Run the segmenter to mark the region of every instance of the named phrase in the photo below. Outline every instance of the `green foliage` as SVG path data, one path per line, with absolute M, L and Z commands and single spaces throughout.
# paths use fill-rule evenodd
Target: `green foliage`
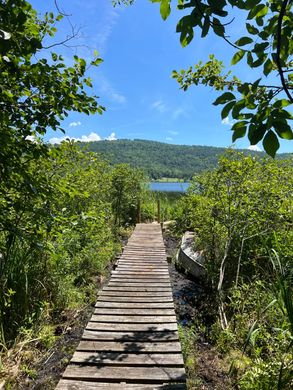
M 293 48 L 290 41 L 293 27 L 292 2 L 285 0 L 276 0 L 268 2 L 264 0 L 252 1 L 233 0 L 213 1 L 200 0 L 188 2 L 178 0 L 177 9 L 184 12 L 184 16 L 178 21 L 176 30 L 180 35 L 180 41 L 183 47 L 188 45 L 193 39 L 197 30 L 201 32 L 202 39 L 209 34 L 215 34 L 233 47 L 235 52 L 231 60 L 231 66 L 245 59 L 247 67 L 253 69 L 258 68 L 261 78 L 247 82 L 243 82 L 234 76 L 230 78 L 231 72 L 222 75 L 223 62 L 216 60 L 212 54 L 209 61 L 205 64 L 200 63 L 194 67 L 178 72 L 174 71 L 173 76 L 180 84 L 182 89 L 186 90 L 193 84 L 202 84 L 211 86 L 220 91 L 225 89 L 236 91 L 236 96 L 227 100 L 227 92 L 220 96 L 214 104 L 225 104 L 229 101 L 222 111 L 222 118 L 227 116 L 232 111 L 233 120 L 240 121 L 246 120 L 240 128 L 231 128 L 234 132 L 233 141 L 248 134 L 249 141 L 253 145 L 262 140 L 264 149 L 270 156 L 274 157 L 279 147 L 278 138 L 293 140 L 293 134 L 288 122 L 292 119 L 291 113 L 283 108 L 293 102 L 292 92 L 292 60 Z M 230 40 L 229 29 L 234 20 L 231 16 L 233 7 L 245 15 L 246 21 L 245 26 L 246 32 L 244 36 L 237 38 L 234 42 Z M 166 19 L 170 13 L 170 0 L 150 0 L 154 2 L 161 2 L 160 10 L 162 18 Z M 262 80 L 268 76 L 276 76 L 280 82 L 273 85 Z M 254 72 L 250 72 L 253 78 Z
M 276 161 L 270 159 L 260 160 L 230 151 L 220 159 L 218 169 L 195 177 L 186 196 L 181 198 L 176 221 L 176 228 L 182 231 L 187 228 L 196 231 L 195 247 L 203 253 L 208 278 L 217 293 L 217 304 L 219 311 L 219 319 L 212 327 L 211 336 L 219 351 L 227 356 L 232 365 L 230 371 L 240 389 L 289 389 L 292 383 L 292 332 L 293 312 L 292 289 L 292 260 L 293 246 L 292 223 L 292 201 L 293 175 L 292 160 Z
M 131 220 L 134 201 L 139 198 L 140 174 L 125 166 L 112 168 L 95 154 L 83 151 L 72 143 L 64 143 L 60 146 L 50 149 L 46 156 L 30 162 L 30 172 L 38 186 L 34 190 L 34 197 L 23 196 L 22 187 L 16 187 L 8 192 L 11 203 L 4 203 L 1 212 L 3 224 L 0 233 L 1 263 L 0 304 L 1 341 L 10 344 L 21 326 L 34 324 L 49 305 L 51 315 L 55 316 L 68 307 L 76 307 L 87 299 L 91 299 L 96 275 L 105 274 L 109 262 L 119 248 L 113 231 L 118 217 L 121 223 Z M 122 207 L 117 215 L 116 210 L 111 210 L 116 199 L 117 179 L 121 179 L 124 184 L 121 201 Z M 1 182 L 3 191 L 5 183 Z
M 114 216 L 114 223 L 116 226 L 125 225 L 134 225 L 137 220 L 137 213 L 138 205 L 144 190 L 142 183 L 146 181 L 142 171 L 132 169 L 126 164 L 118 164 L 112 169 L 111 176 L 110 196 L 112 200 L 112 209 Z
M 218 169 L 214 171 L 194 178 L 187 196 L 182 201 L 185 206 L 184 216 L 179 216 L 178 224 L 182 225 L 181 219 L 185 218 L 185 222 L 197 232 L 197 247 L 203 251 L 207 261 L 206 265 L 215 287 L 223 282 L 228 286 L 237 281 L 243 276 L 247 279 L 268 262 L 267 249 L 277 247 L 279 240 L 282 244 L 283 255 L 288 257 L 292 251 L 292 235 L 290 227 L 292 222 L 291 190 L 293 185 L 292 180 L 292 162 L 288 161 L 264 161 L 244 156 L 235 152 L 230 152 L 227 156 L 220 159 Z
M 12 181 L 11 171 L 17 171 L 29 185 L 31 179 L 28 175 L 25 162 L 46 152 L 46 146 L 31 141 L 33 137 L 46 134 L 47 128 L 55 130 L 61 129 L 60 125 L 62 120 L 67 116 L 69 111 L 77 111 L 89 114 L 102 113 L 104 108 L 97 104 L 97 96 L 89 96 L 85 89 L 90 87 L 90 81 L 85 76 L 87 65 L 84 59 L 74 56 L 74 65 L 66 66 L 62 57 L 56 53 L 51 52 L 51 61 L 40 56 L 51 47 L 45 47 L 43 42 L 46 37 L 54 37 L 56 30 L 55 25 L 63 16 L 45 13 L 44 19 L 40 19 L 36 12 L 26 0 L 12 0 L 1 3 L 0 15 L 1 27 L 3 33 L 0 37 L 1 102 L 0 118 L 2 139 L 0 166 L 2 178 Z M 91 62 L 91 66 L 98 66 L 102 60 L 98 57 Z

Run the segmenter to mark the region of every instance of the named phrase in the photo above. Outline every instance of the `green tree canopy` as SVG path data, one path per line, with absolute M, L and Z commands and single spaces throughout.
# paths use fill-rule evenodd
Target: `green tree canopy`
M 232 128 L 233 132 L 233 141 L 246 135 L 253 146 L 262 140 L 264 149 L 269 155 L 274 156 L 279 147 L 279 138 L 293 140 L 293 133 L 289 124 L 292 116 L 286 107 L 293 103 L 292 91 L 293 87 L 292 60 L 293 47 L 291 38 L 293 25 L 292 0 L 179 0 L 175 1 L 167 0 L 149 0 L 154 3 L 160 3 L 160 14 L 165 21 L 171 13 L 172 4 L 177 3 L 177 9 L 184 14 L 178 21 L 176 30 L 180 35 L 180 42 L 183 47 L 187 46 L 193 39 L 197 31 L 203 39 L 209 34 L 214 34 L 223 39 L 224 43 L 231 45 L 236 50 L 231 60 L 231 66 L 245 60 L 252 79 L 246 82 L 240 80 L 229 72 L 223 74 L 224 64 L 212 55 L 207 63 L 200 63 L 186 70 L 174 71 L 173 76 L 179 83 L 182 89 L 186 90 L 192 85 L 201 84 L 211 86 L 216 90 L 225 92 L 215 100 L 214 105 L 223 105 L 222 118 L 226 117 L 231 113 L 235 122 Z M 233 9 L 245 14 L 245 34 L 232 41 L 229 35 L 229 28 L 231 24 L 239 22 L 232 17 Z M 254 69 L 258 70 L 258 76 L 254 78 L 255 73 Z M 119 2 L 130 3 L 124 0 Z
M 56 43 L 51 46 L 44 46 L 44 39 L 54 37 L 56 30 L 55 24 L 62 19 L 62 15 L 55 16 L 51 13 L 46 13 L 42 19 L 26 0 L 0 0 L 0 65 L 1 77 L 0 94 L 1 98 L 0 107 L 1 140 L 0 161 L 0 174 L 2 179 L 11 177 L 11 171 L 17 171 L 25 177 L 25 161 L 38 156 L 45 152 L 45 146 L 38 143 L 32 142 L 33 137 L 46 134 L 46 129 L 61 130 L 61 121 L 67 116 L 69 111 L 83 112 L 87 114 L 102 113 L 104 108 L 97 104 L 97 96 L 89 96 L 87 88 L 91 86 L 91 80 L 85 76 L 87 65 L 84 59 L 74 56 L 74 63 L 71 67 L 65 64 L 63 57 L 51 51 L 51 47 L 55 47 Z M 92 67 L 100 64 L 101 59 L 97 57 L 91 63 Z

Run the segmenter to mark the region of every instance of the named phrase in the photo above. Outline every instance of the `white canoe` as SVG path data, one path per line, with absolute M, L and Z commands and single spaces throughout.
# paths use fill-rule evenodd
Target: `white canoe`
M 176 263 L 179 267 L 183 268 L 186 272 L 196 277 L 202 277 L 205 272 L 205 268 L 203 264 L 203 258 L 202 254 L 194 249 L 194 232 L 187 231 L 182 238 L 181 244 L 176 256 Z

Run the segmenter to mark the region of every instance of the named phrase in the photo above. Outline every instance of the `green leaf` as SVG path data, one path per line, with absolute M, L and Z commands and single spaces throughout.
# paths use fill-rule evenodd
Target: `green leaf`
M 265 42 L 261 43 L 256 43 L 253 50 L 251 51 L 257 54 L 259 53 L 262 54 L 269 45 L 269 42 Z
M 246 133 L 246 126 L 242 126 L 244 127 L 240 127 L 235 130 L 234 130 L 232 138 L 233 143 L 234 142 L 238 139 L 244 137 Z
M 172 0 L 161 0 L 160 11 L 161 16 L 163 20 L 166 20 L 170 14 L 171 12 L 170 1 Z
M 215 101 L 214 103 L 213 101 L 213 105 L 216 105 L 223 104 L 232 100 L 234 100 L 236 99 L 234 94 L 230 92 L 225 92 L 225 93 L 218 97 Z
M 258 126 L 254 124 L 251 124 L 249 127 L 248 136 L 249 142 L 250 140 L 251 145 L 255 145 L 260 141 L 262 140 L 264 136 L 267 129 L 266 125 L 262 124 Z
M 192 28 L 190 27 L 191 28 L 187 29 L 180 34 L 180 42 L 182 46 L 182 47 L 186 47 L 192 40 L 194 36 L 194 33 Z
M 278 121 L 273 121 L 273 126 L 280 137 L 284 139 L 291 140 L 293 139 L 293 133 L 290 127 L 287 123 L 288 122 Z
M 204 37 L 207 35 L 210 27 L 210 20 L 209 15 L 206 15 L 205 17 L 203 26 L 202 31 L 201 37 L 203 38 Z
M 232 127 L 232 129 L 233 131 L 239 128 L 241 128 L 246 127 L 246 126 L 248 122 L 246 121 L 239 121 L 235 123 Z
M 212 24 L 215 34 L 221 37 L 224 35 L 225 31 L 225 29 L 220 20 L 216 18 L 213 18 L 213 24 Z
M 292 103 L 289 100 L 285 99 L 279 99 L 281 100 L 277 100 L 273 105 L 273 107 L 280 108 L 285 107 L 290 105 Z
M 221 118 L 223 119 L 227 117 L 228 117 L 229 113 L 233 107 L 235 103 L 235 99 L 234 101 L 232 101 L 227 104 L 226 104 L 222 110 L 221 114 Z
M 258 17 L 260 17 L 266 15 L 268 11 L 268 7 L 267 7 L 263 4 L 259 4 L 256 6 L 251 8 L 251 9 L 247 17 L 248 20 Z
M 249 37 L 243 37 L 241 38 L 235 42 L 235 45 L 239 46 L 243 46 L 249 44 L 253 42 L 253 39 Z
M 239 50 L 241 51 L 236 52 L 233 57 L 231 61 L 231 65 L 234 65 L 240 61 L 243 57 L 245 53 L 245 51 L 243 50 Z
M 240 112 L 246 105 L 246 103 L 244 99 L 243 99 L 239 101 L 238 100 L 235 104 L 232 110 L 232 115 L 233 119 L 238 119 Z
M 253 35 L 255 35 L 259 33 L 259 30 L 255 27 L 252 25 L 248 23 L 246 23 L 246 27 L 248 32 Z
M 270 72 L 271 72 L 273 68 L 273 64 L 271 60 L 269 59 L 271 58 L 268 58 L 264 65 L 263 71 L 266 77 Z
M 263 140 L 263 147 L 267 154 L 274 158 L 276 153 L 280 146 L 278 139 L 275 133 L 271 130 L 269 130 L 265 136 Z

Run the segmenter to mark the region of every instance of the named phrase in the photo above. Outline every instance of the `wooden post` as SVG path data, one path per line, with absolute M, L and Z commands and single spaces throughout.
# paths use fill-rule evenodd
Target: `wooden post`
M 140 199 L 138 199 L 137 210 L 137 218 L 136 216 L 137 223 L 141 223 L 141 203 Z
M 157 202 L 157 220 L 159 224 L 160 222 L 161 211 L 160 208 L 160 199 L 158 199 Z

